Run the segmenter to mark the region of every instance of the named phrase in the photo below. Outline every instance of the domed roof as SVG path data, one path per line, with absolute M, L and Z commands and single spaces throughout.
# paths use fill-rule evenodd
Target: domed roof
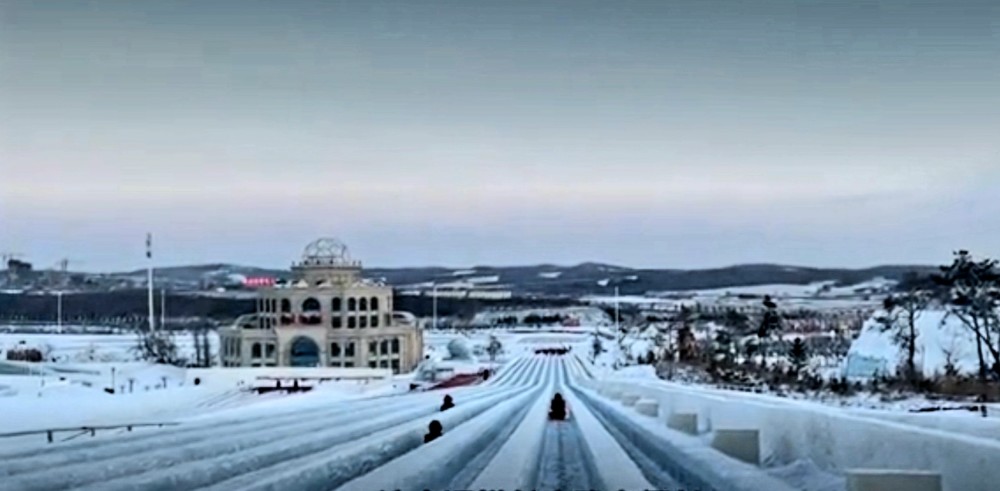
M 349 251 L 346 245 L 338 239 L 332 238 L 320 238 L 309 243 L 305 248 L 302 255 L 302 265 L 326 265 L 343 266 L 356 265 L 357 261 L 351 259 Z

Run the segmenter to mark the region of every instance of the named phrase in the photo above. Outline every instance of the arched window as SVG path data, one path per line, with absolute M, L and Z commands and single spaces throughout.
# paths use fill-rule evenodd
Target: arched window
M 262 352 L 261 345 L 260 343 L 253 343 L 251 351 L 251 357 L 254 358 L 259 358 L 262 356 Z
M 400 351 L 400 343 L 398 338 L 394 338 L 392 341 L 391 350 L 392 353 L 399 353 Z
M 377 311 L 379 307 L 378 297 L 371 297 L 370 302 L 370 309 L 373 311 Z
M 341 356 L 341 352 L 340 345 L 335 342 L 330 344 L 330 356 L 333 357 L 339 357 Z
M 348 310 L 351 311 L 355 311 L 357 308 L 356 303 L 356 299 L 352 297 L 350 298 L 349 298 L 347 303 L 348 305 Z
M 359 317 L 359 327 L 362 328 L 366 328 L 367 326 L 367 322 L 368 318 L 363 315 Z
M 355 328 L 356 326 L 356 317 L 352 316 L 348 316 L 348 328 Z
M 286 313 L 291 312 L 291 303 L 289 299 L 286 298 L 281 300 L 281 312 Z
M 345 352 L 345 356 L 350 357 L 354 357 L 355 355 L 355 345 L 354 341 L 349 341 L 346 346 Z
M 333 297 L 331 301 L 331 311 L 337 313 L 335 312 L 340 312 L 342 309 L 342 301 L 340 297 Z
M 316 298 L 310 297 L 303 301 L 302 306 L 302 312 L 308 312 L 318 311 L 321 309 L 320 302 Z
M 271 358 L 273 358 L 275 353 L 275 344 L 273 343 L 267 343 L 266 348 L 266 357 Z
M 379 323 L 379 319 L 378 315 L 371 315 L 370 318 L 370 326 L 373 328 L 377 328 Z
M 389 352 L 389 341 L 387 340 L 382 340 L 381 343 L 381 348 L 380 352 L 383 354 L 388 354 Z
M 359 305 L 358 309 L 361 311 L 367 311 L 368 309 L 368 303 L 366 298 L 361 298 L 359 301 Z
M 342 326 L 342 317 L 338 314 L 335 313 L 333 317 L 331 319 L 331 326 L 334 328 L 341 328 Z

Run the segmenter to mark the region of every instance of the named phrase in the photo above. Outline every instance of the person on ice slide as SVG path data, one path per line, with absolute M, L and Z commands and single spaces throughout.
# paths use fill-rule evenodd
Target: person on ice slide
M 567 419 L 568 412 L 567 410 L 566 403 L 560 393 L 556 393 L 552 399 L 550 404 L 549 419 L 556 421 L 563 421 Z
M 443 403 L 440 408 L 440 411 L 444 411 L 449 409 L 455 407 L 455 405 L 451 396 L 447 394 L 444 398 Z
M 443 434 L 443 426 L 438 420 L 434 420 L 429 424 L 428 433 L 424 437 L 424 444 L 429 443 L 437 438 L 441 437 Z

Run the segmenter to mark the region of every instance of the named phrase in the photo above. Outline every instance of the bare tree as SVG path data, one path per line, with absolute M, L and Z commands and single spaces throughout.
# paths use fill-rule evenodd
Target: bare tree
M 139 337 L 138 344 L 136 348 L 141 359 L 160 364 L 183 365 L 184 361 L 178 354 L 177 347 L 172 335 L 168 330 L 150 332 L 147 330 L 139 331 Z
M 882 332 L 892 333 L 894 342 L 906 351 L 905 366 L 905 376 L 908 382 L 915 387 L 918 382 L 918 374 L 915 363 L 915 357 L 917 350 L 917 341 L 919 334 L 916 325 L 918 319 L 930 301 L 931 295 L 926 291 L 915 289 L 898 295 L 887 297 L 883 303 L 885 313 L 876 319 Z

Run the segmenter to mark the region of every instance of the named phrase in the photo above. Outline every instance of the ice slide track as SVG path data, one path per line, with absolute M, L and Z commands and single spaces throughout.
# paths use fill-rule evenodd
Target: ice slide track
M 191 421 L 176 429 L 165 431 L 130 434 L 95 445 L 94 441 L 88 440 L 59 445 L 42 445 L 27 450 L 0 452 L 0 477 L 18 473 L 19 462 L 30 462 L 32 457 L 47 455 L 47 464 L 56 465 L 76 461 L 82 456 L 79 452 L 84 452 L 87 458 L 100 458 L 133 453 L 132 449 L 142 441 L 161 446 L 165 444 L 178 445 L 201 441 L 206 438 L 206 431 L 210 431 L 212 437 L 222 437 L 228 434 L 239 435 L 261 427 L 260 418 L 228 420 L 218 416 L 211 416 L 204 419 Z M 354 414 L 385 407 L 387 398 L 394 402 L 409 401 L 414 404 L 426 401 L 440 401 L 440 392 L 385 396 L 338 402 L 329 405 L 299 409 L 283 409 L 267 414 L 268 426 L 281 427 L 286 431 L 295 429 L 289 426 L 304 420 Z M 520 360 L 504 370 L 505 382 L 499 378 L 490 380 L 488 385 L 456 388 L 448 393 L 455 394 L 475 394 L 483 391 L 484 387 L 522 385 L 530 381 L 532 367 L 524 360 Z M 31 462 L 25 468 L 30 469 L 38 462 Z
M 590 470 L 594 468 L 594 458 L 587 450 L 579 425 L 579 419 L 572 418 L 565 422 L 547 424 L 544 429 L 537 472 L 532 489 L 553 490 L 578 490 L 605 489 L 599 478 Z M 566 394 L 565 376 L 567 378 L 566 367 L 562 366 L 562 375 L 556 386 L 557 391 Z
M 613 439 L 589 413 L 588 409 L 567 391 L 568 367 L 572 360 L 542 357 L 547 368 L 537 387 L 526 394 L 491 409 L 439 439 L 339 487 L 329 487 L 339 491 L 451 489 L 620 489 L 653 489 Z M 575 409 L 571 421 L 556 423 L 547 420 L 550 397 L 557 390 L 562 391 Z
M 437 414 L 441 392 L 408 395 L 374 401 L 364 400 L 335 404 L 325 408 L 283 412 L 279 415 L 255 418 L 251 421 L 208 421 L 181 428 L 63 445 L 4 455 L 0 463 L 0 474 L 4 489 L 116 489 L 192 489 L 207 486 L 262 469 L 275 469 L 290 460 L 321 456 L 332 449 L 348 446 L 353 440 L 373 438 L 392 429 L 409 425 L 424 431 L 431 416 Z M 469 418 L 519 393 L 535 383 L 543 367 L 537 360 L 518 360 L 505 369 L 505 376 L 490 384 L 450 391 L 464 407 L 450 415 L 453 419 Z M 379 414 L 373 416 L 370 412 L 376 408 Z

